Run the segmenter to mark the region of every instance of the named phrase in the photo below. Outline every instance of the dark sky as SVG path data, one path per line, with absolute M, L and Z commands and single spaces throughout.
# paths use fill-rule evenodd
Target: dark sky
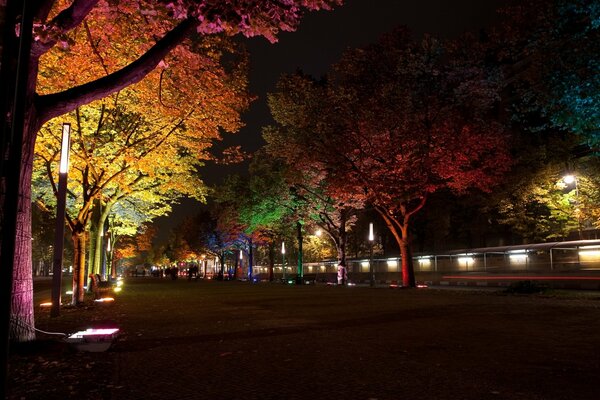
M 262 144 L 261 127 L 272 123 L 266 101 L 266 94 L 274 89 L 278 77 L 283 73 L 292 73 L 298 69 L 317 77 L 326 73 L 330 65 L 336 62 L 346 49 L 363 46 L 375 41 L 383 34 L 401 25 L 406 25 L 417 35 L 427 33 L 444 37 L 450 37 L 491 25 L 498 19 L 496 9 L 507 4 L 509 0 L 421 0 L 413 1 L 391 0 L 345 0 L 344 5 L 331 11 L 322 11 L 307 14 L 296 32 L 280 34 L 278 43 L 272 44 L 263 38 L 244 39 L 251 56 L 250 89 L 257 99 L 242 117 L 246 125 L 239 133 L 227 136 L 216 148 L 221 149 L 226 146 L 241 145 L 243 150 L 249 152 L 256 151 Z M 187 216 L 197 213 L 198 202 L 185 200 L 175 207 L 171 216 L 158 219 L 157 224 L 164 239 L 168 230 Z M 202 179 L 211 186 L 220 183 L 226 174 L 242 172 L 243 167 L 228 167 L 209 165 L 201 171 Z

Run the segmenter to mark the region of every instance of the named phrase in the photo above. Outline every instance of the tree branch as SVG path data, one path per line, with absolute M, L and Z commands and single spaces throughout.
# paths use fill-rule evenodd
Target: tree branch
M 59 13 L 48 25 L 45 29 L 49 30 L 49 37 L 45 40 L 37 40 L 33 42 L 31 51 L 37 58 L 55 46 L 58 40 L 57 38 L 63 34 L 78 26 L 95 6 L 99 0 L 74 0 L 72 4 L 67 8 Z M 42 20 L 45 20 L 54 2 L 52 1 L 44 1 L 39 10 L 36 16 Z
M 191 18 L 187 18 L 169 32 L 151 48 L 139 58 L 120 70 L 91 82 L 57 93 L 40 96 L 36 99 L 39 118 L 41 124 L 57 116 L 65 114 L 73 110 L 78 106 L 100 99 L 125 88 L 141 80 L 158 65 L 161 60 L 175 47 L 184 40 L 187 35 L 198 25 L 198 21 Z

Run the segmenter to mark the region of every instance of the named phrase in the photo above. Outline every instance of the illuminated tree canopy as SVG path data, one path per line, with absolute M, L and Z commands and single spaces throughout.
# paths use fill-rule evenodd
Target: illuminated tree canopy
M 404 286 L 415 286 L 410 249 L 409 227 L 412 216 L 423 207 L 429 195 L 443 188 L 464 192 L 473 188 L 489 190 L 510 165 L 503 126 L 495 120 L 493 111 L 499 100 L 499 86 L 497 71 L 487 69 L 478 54 L 476 40 L 467 37 L 468 47 L 455 42 L 441 42 L 428 37 L 419 42 L 412 41 L 407 31 L 399 30 L 369 47 L 348 52 L 326 81 L 318 82 L 299 75 L 283 78 L 273 99 L 277 104 L 274 115 L 279 125 L 295 133 L 284 138 L 294 146 L 304 149 L 306 161 L 327 172 L 328 189 L 334 199 L 362 200 L 373 205 L 397 240 L 402 254 L 402 273 Z

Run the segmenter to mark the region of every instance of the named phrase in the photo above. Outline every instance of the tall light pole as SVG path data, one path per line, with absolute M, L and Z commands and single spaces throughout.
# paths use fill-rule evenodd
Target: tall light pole
M 578 184 L 578 180 L 576 176 L 571 174 L 563 176 L 563 182 L 568 185 L 573 184 L 574 182 L 575 188 L 575 200 L 578 209 L 576 209 L 577 215 L 578 226 L 578 230 L 579 240 L 583 239 L 582 233 L 581 220 L 581 204 L 580 200 Z
M 108 278 L 112 276 L 112 253 L 111 238 L 112 234 L 110 231 L 106 233 L 109 234 L 107 238 L 106 253 L 107 253 L 106 258 L 107 272 L 106 270 L 107 275 L 107 279 Z
M 282 256 L 282 267 L 283 281 L 285 284 L 286 279 L 286 275 L 285 258 L 285 244 L 286 243 L 282 242 L 281 252 Z
M 303 270 L 303 243 L 302 224 L 299 220 L 297 223 L 298 252 L 298 258 L 297 275 L 296 284 L 302 284 L 304 275 Z
M 241 275 L 243 272 L 243 252 L 241 248 L 239 251 L 239 269 Z M 242 277 L 243 276 L 240 276 L 240 280 Z
M 66 206 L 66 201 L 67 179 L 69 163 L 70 137 L 70 124 L 64 122 L 62 132 L 61 152 L 59 168 L 59 178 L 57 192 L 57 207 L 55 229 L 55 241 L 54 245 L 53 270 L 52 301 L 51 316 L 56 317 L 60 315 L 61 295 L 62 267 L 64 244 L 64 233 Z
M 373 223 L 369 223 L 369 234 L 368 238 L 370 245 L 370 259 L 369 263 L 370 275 L 370 286 L 373 287 L 375 286 L 375 279 L 373 261 L 373 250 L 374 238 Z

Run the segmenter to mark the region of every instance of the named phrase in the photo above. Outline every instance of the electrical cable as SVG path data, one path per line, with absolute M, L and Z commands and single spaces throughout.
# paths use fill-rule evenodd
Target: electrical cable
M 29 328 L 41 333 L 49 335 L 58 335 L 66 337 L 70 336 L 69 335 L 65 333 L 57 332 L 50 332 L 42 330 L 28 324 L 13 317 L 11 317 L 11 322 L 16 324 L 23 328 Z

